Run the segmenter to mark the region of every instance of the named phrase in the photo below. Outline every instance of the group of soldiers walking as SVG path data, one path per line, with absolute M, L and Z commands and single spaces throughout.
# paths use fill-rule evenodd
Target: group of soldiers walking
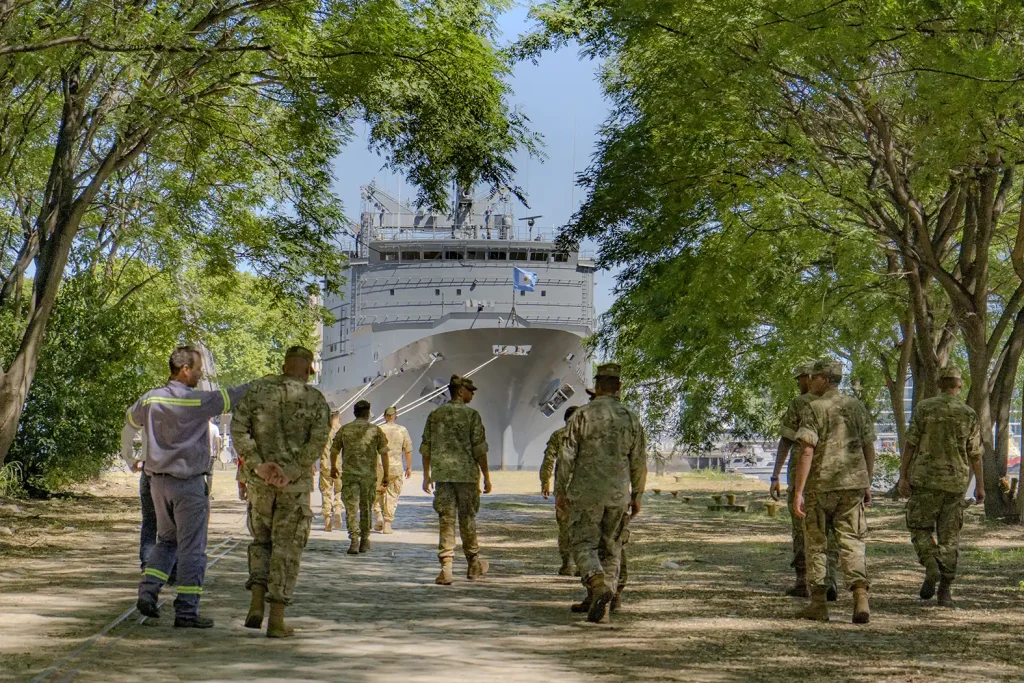
M 837 563 L 854 598 L 853 624 L 870 622 L 869 583 L 866 562 L 866 506 L 870 505 L 875 461 L 875 435 L 869 412 L 857 398 L 840 394 L 838 386 L 843 377 L 843 365 L 829 358 L 799 366 L 794 373 L 802 393 L 792 400 L 782 420 L 781 437 L 770 490 L 773 497 L 779 498 L 781 469 L 788 459 L 788 500 L 793 522 L 793 564 L 798 582 L 786 594 L 811 600 L 797 616 L 822 622 L 829 619 L 828 603 L 839 599 L 835 577 Z M 940 395 L 918 403 L 907 433 L 897 490 L 907 498 L 906 524 L 926 575 L 918 593 L 924 601 L 938 594 L 938 605 L 953 607 L 951 587 L 955 577 L 966 494 L 972 472 L 976 478 L 975 501 L 984 501 L 980 435 L 976 413 L 958 397 L 962 384 L 960 370 L 951 366 L 940 371 Z

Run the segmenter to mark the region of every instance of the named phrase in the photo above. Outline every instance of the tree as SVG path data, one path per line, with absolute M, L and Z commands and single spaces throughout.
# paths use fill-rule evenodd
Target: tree
M 603 85 L 615 104 L 594 163 L 581 179 L 591 193 L 574 220 L 573 237 L 600 236 L 604 263 L 634 262 L 650 255 L 665 259 L 700 232 L 722 225 L 726 230 L 816 231 L 829 237 L 837 250 L 854 241 L 873 244 L 886 272 L 905 286 L 904 308 L 890 323 L 900 331 L 900 362 L 912 367 L 917 398 L 934 392 L 936 372 L 962 342 L 971 380 L 967 400 L 979 414 L 985 448 L 986 510 L 992 517 L 1009 515 L 1011 504 L 1001 480 L 1005 475 L 1010 400 L 1024 343 L 1024 214 L 1020 213 L 1021 183 L 1014 170 L 1024 155 L 1021 132 L 1024 105 L 1020 64 L 1024 55 L 1024 8 L 1012 3 L 764 1 L 677 4 L 646 0 L 566 0 L 535 9 L 543 29 L 520 44 L 520 57 L 576 38 L 587 54 L 608 59 Z
M 225 272 L 240 264 L 269 277 L 280 295 L 303 299 L 316 281 L 337 282 L 341 256 L 331 244 L 346 226 L 337 201 L 330 193 L 330 164 L 358 119 L 369 123 L 371 144 L 420 188 L 420 200 L 439 205 L 451 180 L 477 179 L 494 187 L 513 186 L 510 156 L 518 146 L 534 147 L 523 117 L 504 104 L 506 66 L 494 49 L 492 5 L 469 0 L 403 5 L 389 0 L 314 3 L 307 0 L 189 0 L 173 3 L 97 3 L 80 0 L 59 4 L 30 0 L 18 4 L 0 3 L 0 200 L 11 218 L 0 225 L 0 306 L 11 341 L 0 372 L 0 465 L 13 442 L 73 245 L 90 223 L 106 238 L 118 231 L 111 207 L 135 210 L 135 201 L 110 204 L 106 199 L 145 188 L 139 207 L 148 211 L 152 231 L 142 243 L 170 257 L 189 251 L 204 257 L 203 267 Z

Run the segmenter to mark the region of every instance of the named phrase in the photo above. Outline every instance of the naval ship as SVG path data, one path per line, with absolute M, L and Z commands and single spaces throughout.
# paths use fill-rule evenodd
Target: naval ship
M 359 398 L 371 401 L 374 420 L 380 422 L 386 406 L 398 406 L 398 422 L 408 428 L 417 454 L 424 423 L 430 410 L 448 400 L 447 385 L 452 374 L 469 375 L 478 388 L 472 406 L 480 412 L 486 430 L 490 467 L 504 469 L 527 469 L 539 466 L 547 439 L 563 422 L 563 408 L 584 403 L 592 365 L 583 340 L 594 332 L 594 259 L 577 251 L 560 251 L 553 232 L 536 227 L 537 215 L 515 220 L 509 194 L 478 194 L 457 187 L 450 215 L 420 209 L 372 184 L 362 187 L 361 219 L 348 259 L 344 290 L 323 300 L 334 321 L 322 329 L 318 363 L 318 385 L 332 406 L 351 420 L 351 407 Z M 514 269 L 537 275 L 532 291 L 515 287 Z

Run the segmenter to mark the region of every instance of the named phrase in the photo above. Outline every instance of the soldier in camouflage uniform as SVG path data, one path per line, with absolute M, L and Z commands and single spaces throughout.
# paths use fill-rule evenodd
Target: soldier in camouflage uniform
M 796 574 L 795 584 L 785 592 L 789 597 L 809 597 L 806 578 L 806 562 L 803 520 L 794 514 L 795 482 L 795 469 L 799 456 L 800 445 L 795 440 L 796 432 L 799 427 L 800 411 L 816 397 L 809 390 L 813 361 L 799 365 L 794 371 L 794 377 L 798 382 L 801 393 L 790 402 L 781 422 L 781 435 L 770 486 L 770 495 L 775 501 L 780 499 L 780 473 L 784 464 L 787 468 L 787 504 L 791 517 L 793 556 L 792 566 Z M 827 576 L 827 601 L 838 600 L 836 574 L 839 563 L 839 552 L 834 530 L 830 527 L 828 531 Z
M 293 347 L 286 352 L 282 374 L 263 378 L 254 383 L 234 411 L 231 427 L 232 438 L 242 461 L 249 500 L 248 523 L 253 540 L 249 547 L 249 579 L 246 586 L 252 593 L 251 605 L 245 621 L 245 627 L 259 629 L 262 625 L 265 598 L 271 603 L 267 631 L 268 637 L 288 637 L 295 632 L 284 623 L 284 607 L 291 603 L 302 553 L 308 539 L 313 515 L 310 506 L 310 494 L 313 489 L 312 468 L 329 440 L 330 414 L 328 404 L 320 392 L 306 383 L 312 373 L 313 353 L 306 348 Z
M 408 431 L 404 426 L 397 424 L 397 409 L 392 405 L 385 410 L 385 424 L 381 426 L 388 441 L 389 455 L 389 475 L 387 479 L 381 478 L 380 486 L 374 505 L 374 512 L 378 519 L 374 529 L 386 534 L 391 534 L 399 497 L 405 480 L 412 476 L 412 447 L 411 438 Z
M 345 507 L 347 527 L 350 540 L 349 554 L 366 553 L 370 548 L 371 510 L 378 486 L 377 470 L 379 461 L 386 481 L 389 471 L 387 438 L 381 428 L 369 421 L 371 405 L 368 401 L 360 400 L 354 406 L 355 419 L 340 428 L 331 447 L 331 477 L 341 476 L 342 499 Z M 340 473 L 338 465 L 339 453 L 342 459 Z
M 569 421 L 566 447 L 562 450 L 556 481 L 556 490 L 565 490 L 569 519 L 569 544 L 588 594 L 572 611 L 587 611 L 588 620 L 595 623 L 607 621 L 610 604 L 614 601 L 620 576 L 621 546 L 629 520 L 640 512 L 647 472 L 645 435 L 637 415 L 619 401 L 621 368 L 617 363 L 606 363 L 597 368 L 594 399 L 575 413 Z
M 939 386 L 942 392 L 939 396 L 921 401 L 916 408 L 907 433 L 898 488 L 901 494 L 909 497 L 906 512 L 906 519 L 919 560 L 927 572 L 919 594 L 925 601 L 933 596 L 938 582 L 938 605 L 954 607 L 950 589 L 956 573 L 965 498 L 972 470 L 976 479 L 975 499 L 979 504 L 985 500 L 980 433 L 976 412 L 959 398 L 962 382 L 960 368 L 950 367 L 940 371 Z
M 541 491 L 543 497 L 547 499 L 551 493 L 551 479 L 560 451 L 564 446 L 568 428 L 564 426 L 553 432 L 547 443 L 540 471 Z M 557 574 L 564 576 L 572 576 L 575 572 L 575 568 L 568 545 L 568 510 L 566 506 L 556 506 L 556 520 L 558 527 L 558 547 L 562 562 Z M 576 405 L 565 409 L 564 418 L 566 424 L 577 409 Z M 555 491 L 556 501 L 561 497 L 565 497 L 566 491 Z
M 843 375 L 842 365 L 830 358 L 815 362 L 812 374 L 810 390 L 817 398 L 802 409 L 796 437 L 802 448 L 795 476 L 795 511 L 804 521 L 808 581 L 812 603 L 798 615 L 803 618 L 828 621 L 826 555 L 828 525 L 834 527 L 840 550 L 840 563 L 848 586 L 854 593 L 853 623 L 868 623 L 870 617 L 865 542 L 867 530 L 865 507 L 871 500 L 870 488 L 875 458 L 873 424 L 868 411 L 858 399 L 840 394 L 838 388 Z
M 342 507 L 341 500 L 341 477 L 332 477 L 330 471 L 330 440 L 322 453 L 319 463 L 319 488 L 322 500 L 322 517 L 325 525 L 324 530 L 328 532 L 332 531 L 334 527 L 340 528 Z M 331 440 L 340 428 L 341 420 L 340 411 L 331 414 Z
M 423 466 L 423 490 L 434 495 L 433 506 L 439 517 L 439 558 L 441 571 L 435 581 L 438 585 L 451 585 L 456 542 L 455 527 L 457 518 L 464 553 L 468 562 L 467 578 L 471 580 L 482 578 L 487 572 L 488 562 L 480 558 L 476 527 L 476 518 L 480 502 L 480 478 L 482 473 L 485 495 L 492 491 L 487 458 L 487 443 L 482 419 L 477 411 L 468 406 L 477 388 L 469 378 L 452 375 L 449 385 L 451 400 L 431 412 L 425 423 L 420 450 Z

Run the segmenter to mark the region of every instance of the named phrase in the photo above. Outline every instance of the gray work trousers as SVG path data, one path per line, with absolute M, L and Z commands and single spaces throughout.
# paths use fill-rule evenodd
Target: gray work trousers
M 170 572 L 177 561 L 177 597 L 174 603 L 176 616 L 197 617 L 207 561 L 206 551 L 209 504 L 204 477 L 200 475 L 186 479 L 179 479 L 172 476 L 156 474 L 151 477 L 150 488 L 157 519 L 157 543 L 150 554 L 139 589 L 139 598 L 156 601 L 163 585 L 168 581 Z

